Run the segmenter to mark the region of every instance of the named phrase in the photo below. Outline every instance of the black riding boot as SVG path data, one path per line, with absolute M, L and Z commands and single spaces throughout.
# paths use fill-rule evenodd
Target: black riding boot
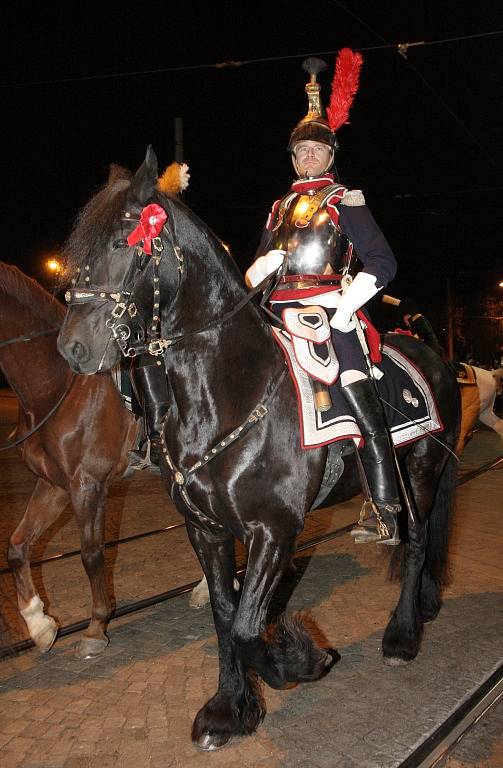
M 397 516 L 401 508 L 393 454 L 385 422 L 381 403 L 372 380 L 367 378 L 341 388 L 352 410 L 365 441 L 361 456 L 373 500 L 377 509 L 373 515 L 361 524 L 352 532 L 357 542 L 375 541 L 382 544 L 395 545 L 400 543 L 397 520 Z
M 162 421 L 169 407 L 169 396 L 166 373 L 163 365 L 158 365 L 156 360 L 149 359 L 147 364 L 134 366 L 131 371 L 133 384 L 138 400 L 143 410 L 146 436 L 148 440 L 148 446 L 143 466 L 150 464 L 159 465 L 162 451 L 160 437 L 161 433 Z M 133 463 L 136 457 L 132 456 Z

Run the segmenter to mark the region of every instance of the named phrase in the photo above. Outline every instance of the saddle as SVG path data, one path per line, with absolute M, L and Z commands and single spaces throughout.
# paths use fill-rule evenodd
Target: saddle
M 472 366 L 465 363 L 457 362 L 453 362 L 452 364 L 456 373 L 456 377 L 458 384 L 465 385 L 476 385 L 476 379 L 474 370 Z

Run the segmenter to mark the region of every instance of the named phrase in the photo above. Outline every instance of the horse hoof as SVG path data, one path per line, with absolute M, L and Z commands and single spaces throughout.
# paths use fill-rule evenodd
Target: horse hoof
M 32 638 L 38 650 L 42 653 L 48 652 L 54 644 L 58 630 L 58 625 L 52 617 L 44 615 L 43 625 L 39 632 Z
M 189 600 L 189 606 L 194 609 L 198 609 L 203 607 L 208 604 L 209 600 L 209 593 L 207 583 L 204 578 L 192 591 L 191 596 Z
M 412 660 L 408 660 L 398 657 L 388 657 L 384 656 L 383 659 L 385 665 L 392 667 L 399 667 L 408 665 Z
M 341 657 L 337 650 L 333 649 L 325 649 L 324 669 L 327 673 L 341 658 Z
M 109 643 L 109 640 L 106 636 L 102 638 L 83 638 L 80 642 L 76 653 L 76 657 L 83 660 L 95 658 L 105 650 Z
M 199 748 L 204 751 L 214 751 L 220 748 L 229 742 L 232 737 L 230 735 L 216 734 L 211 734 L 206 732 L 200 736 L 196 743 Z

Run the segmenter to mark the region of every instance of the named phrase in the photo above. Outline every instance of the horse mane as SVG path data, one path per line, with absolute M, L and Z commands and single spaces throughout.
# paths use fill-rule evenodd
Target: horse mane
M 15 266 L 0 262 L 0 293 L 13 298 L 20 305 L 30 311 L 32 315 L 50 325 L 62 323 L 65 313 L 65 309 L 63 305 L 34 279 L 28 276 Z
M 61 283 L 68 283 L 70 278 L 75 275 L 77 269 L 83 266 L 92 264 L 99 256 L 108 241 L 118 216 L 123 208 L 127 190 L 130 185 L 131 176 L 129 171 L 116 165 L 111 165 L 109 180 L 91 197 L 78 214 L 73 228 L 64 246 L 63 253 L 65 268 L 61 278 Z

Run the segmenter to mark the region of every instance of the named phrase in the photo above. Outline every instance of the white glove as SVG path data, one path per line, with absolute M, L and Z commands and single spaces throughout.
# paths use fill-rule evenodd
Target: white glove
M 269 275 L 276 271 L 281 266 L 286 252 L 284 250 L 274 249 L 269 251 L 264 255 L 260 257 L 250 266 L 245 275 L 246 284 L 250 287 L 254 287 L 257 285 Z
M 355 325 L 352 319 L 352 315 L 376 294 L 381 289 L 376 287 L 376 277 L 370 274 L 363 272 L 359 272 L 346 290 L 342 295 L 336 311 L 329 324 L 337 330 L 345 333 L 354 329 Z

